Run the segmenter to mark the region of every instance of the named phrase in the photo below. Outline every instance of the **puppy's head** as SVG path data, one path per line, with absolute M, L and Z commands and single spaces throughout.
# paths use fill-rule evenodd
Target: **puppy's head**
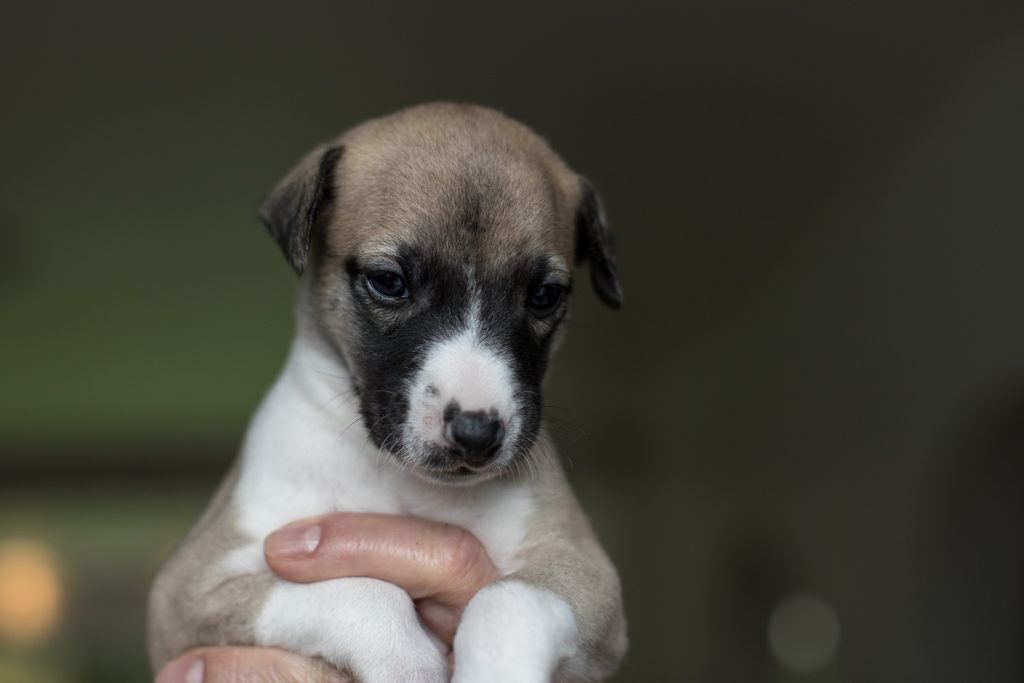
M 432 480 L 468 483 L 510 471 L 533 444 L 541 419 L 541 383 L 567 313 L 574 264 L 588 260 L 593 287 L 603 302 L 616 309 L 622 302 L 610 241 L 597 196 L 587 181 L 576 175 L 532 131 L 492 110 L 466 105 L 436 104 L 412 108 L 362 125 L 308 154 L 270 193 L 259 214 L 304 282 L 298 316 L 307 333 L 322 335 L 349 370 L 369 434 L 380 448 Z

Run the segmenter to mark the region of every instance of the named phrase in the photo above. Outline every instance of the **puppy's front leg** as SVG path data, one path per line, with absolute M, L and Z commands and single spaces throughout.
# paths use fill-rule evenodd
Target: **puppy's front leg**
M 360 683 L 446 683 L 449 675 L 448 667 L 441 653 L 420 625 L 411 599 L 402 589 L 390 583 L 368 578 L 343 578 L 308 584 L 299 584 L 282 581 L 275 585 L 260 612 L 255 627 L 257 642 L 276 645 L 303 654 L 322 657 L 335 665 L 347 667 Z
M 455 664 L 453 683 L 510 683 L 591 682 L 606 680 L 616 669 L 627 647 L 626 626 L 617 572 L 595 538 L 587 520 L 562 479 L 555 473 L 537 493 L 540 504 L 521 554 L 522 563 L 519 570 L 481 589 L 465 608 L 454 642 Z
M 548 683 L 561 662 L 572 658 L 579 650 L 580 636 L 575 617 L 568 603 L 553 592 L 513 579 L 505 579 L 489 585 L 476 594 L 465 610 L 454 643 L 456 659 L 453 683 Z

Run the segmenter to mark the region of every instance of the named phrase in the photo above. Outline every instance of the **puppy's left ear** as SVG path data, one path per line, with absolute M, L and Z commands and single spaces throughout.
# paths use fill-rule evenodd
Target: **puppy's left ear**
M 575 255 L 577 264 L 589 259 L 589 263 L 592 286 L 600 299 L 612 309 L 619 309 L 622 304 L 623 296 L 617 273 L 613 239 L 605 221 L 603 209 L 595 189 L 587 179 L 580 177 L 581 200 L 577 210 Z
M 305 156 L 273 189 L 260 205 L 259 217 L 279 245 L 288 261 L 300 276 L 307 263 L 311 236 L 320 214 L 332 196 L 332 179 L 334 167 L 343 150 L 342 146 L 325 144 L 316 148 Z

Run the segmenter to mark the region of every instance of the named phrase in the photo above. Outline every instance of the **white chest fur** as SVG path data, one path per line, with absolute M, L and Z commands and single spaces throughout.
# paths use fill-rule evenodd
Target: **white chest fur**
M 254 417 L 245 440 L 241 474 L 233 497 L 239 526 L 255 540 L 251 546 L 236 552 L 229 562 L 251 567 L 261 561 L 262 539 L 272 531 L 294 520 L 336 511 L 406 514 L 453 524 L 466 529 L 479 538 L 502 575 L 516 570 L 516 558 L 534 502 L 529 482 L 485 482 L 467 487 L 430 483 L 399 466 L 369 440 L 343 369 L 331 358 L 300 338 L 296 340 L 283 372 Z

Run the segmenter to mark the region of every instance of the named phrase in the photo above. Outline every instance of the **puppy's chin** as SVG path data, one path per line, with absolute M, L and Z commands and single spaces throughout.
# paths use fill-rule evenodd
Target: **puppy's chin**
M 457 468 L 453 470 L 436 470 L 413 466 L 410 470 L 414 475 L 423 480 L 432 483 L 460 487 L 469 487 L 494 478 L 501 474 L 501 470 L 476 472 L 467 468 Z
M 397 453 L 388 451 L 388 456 L 392 458 L 406 471 L 424 481 L 454 486 L 470 486 L 506 475 L 515 470 L 513 459 L 503 446 L 486 465 L 473 466 L 466 463 L 453 451 L 433 443 L 420 443 L 414 448 L 406 448 Z

